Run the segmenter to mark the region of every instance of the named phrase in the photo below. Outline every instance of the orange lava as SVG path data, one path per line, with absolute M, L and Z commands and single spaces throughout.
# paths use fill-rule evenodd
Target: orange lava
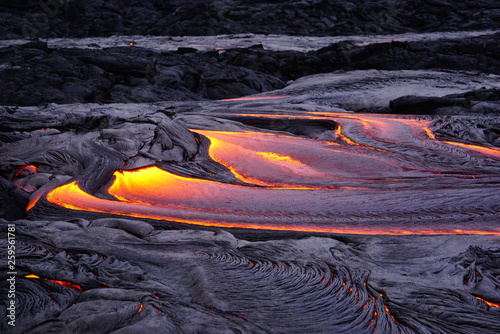
M 495 149 L 487 147 L 476 145 L 462 143 L 449 141 L 444 141 L 442 142 L 451 145 L 453 145 L 470 150 L 481 153 L 481 154 L 489 156 L 496 158 L 500 158 L 500 149 Z
M 15 173 L 14 178 L 18 177 L 22 172 L 26 171 L 30 174 L 33 174 L 37 172 L 39 168 L 33 165 L 25 165 L 20 167 L 19 167 L 18 171 Z
M 77 289 L 77 290 L 82 291 L 82 288 L 78 285 L 70 282 L 57 280 L 53 280 L 45 278 L 43 279 L 60 285 L 61 285 Z M 30 275 L 26 275 L 25 278 L 42 279 L 38 276 L 33 274 L 28 274 Z
M 484 299 L 479 297 L 474 297 L 477 298 L 479 300 L 483 301 L 485 303 L 489 306 L 500 308 L 500 303 L 493 303 L 488 301 Z
M 38 191 L 34 193 L 29 197 L 29 199 L 28 204 L 25 210 L 26 210 L 26 212 L 33 208 L 35 205 L 44 194 L 44 192 L 42 191 Z
M 411 216 L 437 205 L 433 198 L 446 198 L 445 203 L 453 203 L 454 192 L 432 188 L 426 189 L 424 180 L 441 177 L 442 165 L 427 164 L 421 155 L 422 150 L 430 155 L 449 154 L 448 144 L 458 145 L 465 149 L 477 151 L 489 156 L 500 157 L 500 151 L 473 145 L 437 141 L 430 128 L 431 119 L 427 117 L 413 118 L 409 116 L 347 114 L 318 112 L 311 115 L 249 115 L 254 117 L 285 118 L 331 119 L 340 125 L 331 133 L 332 141 L 318 140 L 279 133 L 256 131 L 233 132 L 198 129 L 192 131 L 209 139 L 209 158 L 226 167 L 238 182 L 226 183 L 176 175 L 153 166 L 131 171 L 116 171 L 109 188 L 100 190 L 113 196 L 116 200 L 103 199 L 84 192 L 75 181 L 54 189 L 45 195 L 49 202 L 68 209 L 170 221 L 201 226 L 287 231 L 381 235 L 490 234 L 500 235 L 500 227 L 490 225 L 484 229 L 451 224 L 437 227 L 423 219 L 415 223 Z M 377 213 L 396 212 L 407 205 L 412 209 L 401 214 L 404 219 L 392 224 L 377 218 Z M 477 205 L 473 197 L 458 197 L 462 205 Z M 30 201 L 29 209 L 37 202 L 37 197 Z M 412 207 L 414 201 L 422 202 L 419 207 Z M 364 218 L 369 224 L 355 223 Z M 411 182 L 416 182 L 421 188 L 415 188 Z
M 302 190 L 272 189 L 265 189 L 218 183 L 213 181 L 193 179 L 175 175 L 154 167 L 150 167 L 139 170 L 119 172 L 115 173 L 116 179 L 108 191 L 121 201 L 113 201 L 95 197 L 86 193 L 74 182 L 58 187 L 47 194 L 47 200 L 57 205 L 70 209 L 130 216 L 171 221 L 201 226 L 266 230 L 377 235 L 410 235 L 415 234 L 424 235 L 447 234 L 500 234 L 500 230 L 486 231 L 462 229 L 446 229 L 436 230 L 431 227 L 406 229 L 402 227 L 380 226 L 373 227 L 357 226 L 336 226 L 332 224 L 306 223 L 287 222 L 279 223 L 284 218 L 277 214 L 248 210 L 238 211 L 248 198 L 259 199 L 261 204 L 273 209 L 294 200 L 294 196 Z M 271 195 L 259 198 L 262 191 Z M 207 196 L 199 196 L 201 190 Z M 238 220 L 250 217 L 250 221 Z M 235 203 L 231 203 L 231 199 L 235 199 Z
M 239 180 L 250 184 L 273 187 L 309 189 L 327 189 L 346 186 L 349 179 L 360 179 L 360 174 L 366 179 L 376 179 L 381 175 L 394 175 L 398 172 L 402 171 L 401 167 L 382 157 L 374 154 L 372 149 L 364 147 L 347 147 L 329 142 L 279 134 L 249 131 L 245 132 L 231 132 L 199 130 L 191 130 L 207 137 L 211 142 L 209 153 L 212 159 L 227 167 Z M 357 188 L 353 185 L 349 184 L 350 189 Z

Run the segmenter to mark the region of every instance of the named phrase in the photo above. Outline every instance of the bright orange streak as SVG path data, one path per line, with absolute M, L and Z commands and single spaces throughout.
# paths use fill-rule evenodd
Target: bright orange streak
M 279 134 L 259 132 L 231 132 L 200 130 L 191 130 L 207 137 L 210 141 L 209 154 L 211 158 L 225 166 L 240 180 L 247 183 L 265 186 L 289 188 L 304 187 L 329 189 L 333 187 L 344 186 L 343 182 L 349 179 L 375 179 L 389 175 L 393 177 L 404 171 L 402 167 L 389 160 L 374 154 L 372 149 L 359 145 L 355 148 L 323 141 Z
M 81 291 L 82 290 L 80 286 L 76 284 L 70 282 L 57 280 L 53 280 L 45 278 L 43 279 L 60 285 L 61 285 L 74 288 Z M 32 274 L 30 274 L 25 276 L 25 278 L 41 279 L 40 278 L 40 277 L 36 275 Z
M 381 235 L 404 235 L 419 234 L 424 235 L 447 234 L 470 234 L 499 235 L 500 231 L 455 230 L 405 229 L 401 227 L 392 228 L 387 226 L 377 227 L 351 226 L 352 227 L 325 225 L 321 226 L 313 223 L 300 225 L 292 223 L 284 223 L 278 224 L 270 222 L 281 218 L 257 212 L 246 211 L 243 216 L 250 216 L 252 221 L 258 221 L 259 224 L 231 220 L 240 217 L 237 211 L 211 209 L 221 198 L 218 194 L 205 205 L 202 198 L 190 198 L 198 207 L 184 207 L 162 204 L 162 198 L 155 199 L 155 193 L 164 192 L 163 201 L 171 202 L 180 201 L 188 202 L 187 198 L 201 190 L 188 182 L 179 190 L 175 185 L 170 189 L 162 180 L 158 180 L 143 189 L 139 189 L 134 180 L 144 183 L 149 174 L 155 175 L 159 173 L 165 177 L 176 179 L 179 186 L 181 179 L 195 182 L 218 183 L 210 181 L 191 179 L 172 175 L 155 167 L 151 167 L 135 172 L 124 172 L 116 173 L 117 179 L 110 189 L 129 191 L 135 191 L 149 193 L 151 199 L 159 201 L 157 203 L 145 204 L 131 201 L 130 197 L 141 197 L 137 194 L 127 194 L 128 202 L 120 202 L 102 199 L 90 195 L 82 191 L 75 181 L 53 190 L 47 195 L 47 200 L 57 205 L 70 209 L 131 216 L 135 217 L 174 221 L 187 224 L 214 227 L 256 229 L 263 230 L 313 232 Z M 234 193 L 236 188 L 244 189 L 248 188 L 252 191 L 264 191 L 261 189 L 231 185 L 223 185 L 231 188 L 230 194 L 235 198 L 240 198 L 238 193 Z M 280 192 L 273 194 L 268 198 L 280 199 L 288 193 L 281 193 L 284 190 L 266 190 Z M 257 196 L 249 193 L 247 197 L 251 198 Z M 123 189 L 121 189 L 124 183 L 130 183 Z M 178 200 L 177 196 L 185 196 Z M 270 206 L 276 206 L 271 201 Z M 187 195 L 182 191 L 187 190 Z M 239 202 L 235 205 L 239 207 Z M 222 216 L 219 211 L 223 212 Z
M 500 150 L 481 146 L 449 141 L 443 141 L 443 143 L 444 143 L 461 147 L 478 152 L 485 155 L 492 156 L 496 158 L 500 158 Z
M 25 278 L 37 278 L 35 279 L 41 278 L 39 276 L 32 274 L 28 274 L 30 275 L 26 275 Z
M 428 137 L 433 140 L 436 140 L 436 138 L 434 134 L 430 129 L 430 128 L 426 126 L 425 128 L 424 126 L 424 130 Z
M 48 280 L 54 283 L 69 287 L 71 287 L 81 291 L 82 290 L 80 286 L 69 282 L 56 280 Z
M 357 146 L 358 144 L 350 139 L 342 133 L 342 127 L 339 123 L 337 129 L 337 136 L 345 142 L 350 145 Z
M 42 191 L 41 191 L 33 193 L 29 198 L 29 201 L 27 206 L 25 210 L 26 210 L 26 212 L 30 210 L 38 201 L 44 194 L 44 192 Z
M 278 95 L 276 96 L 257 96 L 251 97 L 253 96 L 247 97 L 242 97 L 238 98 L 226 99 L 218 100 L 221 101 L 242 101 L 259 100 L 278 99 L 290 97 L 289 95 Z
M 275 161 L 282 161 L 290 164 L 294 164 L 302 166 L 306 166 L 304 164 L 288 156 L 283 156 L 276 153 L 270 152 L 256 152 L 256 154 L 261 156 L 268 160 Z
M 489 306 L 491 306 L 495 307 L 500 308 L 500 303 L 493 303 L 479 297 L 474 297 L 477 298 L 479 300 L 483 301 L 485 303 Z

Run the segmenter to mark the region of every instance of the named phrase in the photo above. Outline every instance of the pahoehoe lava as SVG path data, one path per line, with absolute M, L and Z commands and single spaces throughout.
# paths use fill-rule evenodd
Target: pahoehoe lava
M 496 1 L 295 1 L 108 1 L 0 1 L 0 137 L 0 244 L 2 259 L 0 263 L 0 332 L 5 333 L 148 333 L 489 334 L 500 333 L 500 91 L 499 5 Z

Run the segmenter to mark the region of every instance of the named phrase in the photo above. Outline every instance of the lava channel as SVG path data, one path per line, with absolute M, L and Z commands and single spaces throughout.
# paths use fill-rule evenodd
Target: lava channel
M 269 132 L 246 131 L 242 132 L 224 132 L 199 129 L 194 131 L 210 140 L 209 157 L 227 168 L 238 181 L 233 184 L 177 175 L 153 166 L 136 170 L 115 172 L 109 188 L 100 190 L 113 196 L 115 200 L 103 199 L 84 192 L 75 181 L 57 188 L 46 194 L 46 198 L 50 203 L 69 209 L 155 219 L 203 226 L 312 232 L 368 234 L 500 234 L 500 227 L 492 223 L 498 213 L 495 205 L 500 199 L 497 186 L 478 184 L 475 175 L 463 177 L 462 164 L 475 162 L 462 154 L 453 155 L 450 143 L 436 140 L 429 129 L 430 120 L 402 117 L 325 114 L 310 117 L 329 117 L 341 125 L 336 134 L 346 137 L 339 142 L 333 141 L 336 131 L 332 131 L 332 141 L 319 140 Z M 492 159 L 491 148 L 478 152 L 476 147 L 460 146 L 464 150 L 470 148 L 471 154 L 484 154 L 485 158 Z M 479 179 L 492 174 L 488 170 L 481 176 L 483 165 L 473 166 Z M 432 161 L 426 160 L 421 151 L 432 152 Z M 438 158 L 441 154 L 445 165 Z

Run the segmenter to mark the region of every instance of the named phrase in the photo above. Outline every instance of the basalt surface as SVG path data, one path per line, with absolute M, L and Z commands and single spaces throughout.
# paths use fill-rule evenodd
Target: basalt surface
M 193 0 L 184 1 L 176 0 L 161 1 L 151 0 L 139 1 L 129 0 L 91 1 L 63 0 L 26 1 L 2 0 L 0 18 L 4 22 L 0 27 L 0 35 L 7 39 L 33 37 L 75 37 L 125 35 L 199 35 L 197 36 L 242 33 L 278 34 L 322 36 L 386 33 L 449 31 L 480 29 L 498 29 L 500 20 L 500 4 L 493 0 L 472 1 L 440 0 L 413 0 L 409 1 L 393 0 L 374 1 L 358 0 L 330 1 L 326 0 L 254 1 L 250 3 L 240 0 L 213 0 L 209 1 Z
M 315 74 L 368 69 L 389 70 L 409 70 L 432 69 L 447 70 L 467 76 L 476 76 L 480 74 L 500 74 L 500 33 L 482 32 L 475 36 L 460 38 L 443 38 L 427 41 L 424 36 L 400 36 L 404 41 L 395 41 L 366 38 L 367 44 L 360 40 L 346 40 L 305 52 L 301 50 L 274 50 L 270 47 L 259 44 L 245 48 L 237 48 L 237 43 L 225 45 L 228 49 L 218 48 L 214 45 L 212 50 L 203 46 L 199 49 L 178 47 L 176 51 L 161 47 L 171 43 L 167 40 L 160 41 L 158 46 L 146 43 L 128 42 L 134 45 L 111 47 L 76 47 L 71 41 L 37 42 L 8 46 L 0 49 L 0 103 L 8 105 L 36 105 L 44 103 L 110 103 L 221 99 L 250 95 L 283 88 L 288 81 Z M 276 43 L 301 45 L 299 40 L 275 36 Z M 311 39 L 311 47 L 325 42 Z M 182 40 L 188 46 L 193 44 L 188 37 Z M 96 42 L 106 45 L 106 40 L 97 38 Z M 258 36 L 249 36 L 250 40 L 259 40 Z

